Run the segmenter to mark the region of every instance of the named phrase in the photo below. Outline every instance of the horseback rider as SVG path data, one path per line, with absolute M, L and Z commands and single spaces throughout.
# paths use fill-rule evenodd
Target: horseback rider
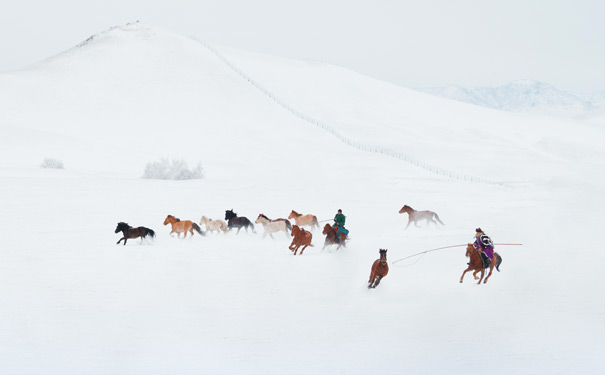
M 343 213 L 342 215 L 342 210 L 338 208 L 338 211 L 333 220 L 334 220 L 333 228 L 336 229 L 337 235 L 337 242 L 339 243 L 346 238 L 346 237 L 349 232 L 344 226 L 345 225 L 346 217 Z
M 494 246 L 492 241 L 490 237 L 485 234 L 481 228 L 476 228 L 475 241 L 475 247 L 481 250 L 481 253 L 484 260 L 484 264 L 488 264 L 493 260 L 494 254 Z

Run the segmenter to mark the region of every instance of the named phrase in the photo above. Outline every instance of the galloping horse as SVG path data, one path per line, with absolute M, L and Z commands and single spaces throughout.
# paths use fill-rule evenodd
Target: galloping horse
M 326 224 L 323 229 L 322 234 L 326 235 L 325 241 L 322 250 L 326 248 L 329 245 L 338 244 L 337 250 L 342 246 L 346 247 L 346 243 L 347 235 L 338 232 L 336 228 L 333 228 L 330 224 Z M 341 238 L 339 243 L 338 238 L 339 234 L 340 234 Z
M 496 252 L 494 252 L 494 256 L 487 267 L 484 263 L 483 258 L 481 255 L 481 251 L 472 244 L 467 244 L 466 257 L 470 258 L 469 266 L 463 273 L 460 279 L 460 283 L 462 283 L 466 272 L 474 270 L 473 275 L 474 279 L 478 280 L 477 273 L 481 271 L 481 276 L 479 280 L 478 284 L 480 284 L 484 276 L 485 271 L 489 266 L 490 271 L 484 281 L 485 284 L 493 273 L 494 266 L 498 272 L 500 272 L 499 267 L 502 262 L 501 256 Z
M 116 243 L 119 244 L 123 239 L 126 246 L 127 239 L 136 238 L 141 237 L 141 244 L 144 238 L 148 235 L 153 239 L 155 235 L 155 231 L 145 227 L 140 227 L 134 228 L 130 226 L 124 222 L 119 222 L 115 230 L 115 233 L 122 231 L 123 237 Z
M 291 244 L 290 243 L 289 249 L 294 252 L 295 256 L 300 246 L 303 246 L 300 255 L 302 255 L 304 250 L 307 246 L 314 246 L 311 244 L 312 238 L 312 234 L 308 231 L 301 228 L 297 225 L 294 225 L 292 228 L 291 236 L 294 237 Z
M 368 288 L 374 288 L 379 285 L 380 281 L 384 277 L 388 274 L 389 268 L 387 262 L 387 256 L 386 258 L 387 249 L 379 249 L 380 258 L 374 261 L 373 265 L 372 265 Z
M 433 219 L 436 219 L 440 224 L 445 225 L 440 219 L 438 215 L 435 212 L 426 210 L 424 211 L 417 211 L 405 204 L 398 213 L 402 214 L 407 212 L 409 216 L 409 220 L 406 228 L 406 230 L 413 221 L 417 227 L 418 225 L 417 221 L 422 220 L 427 220 L 427 226 L 429 222 L 434 222 L 437 226 L 437 222 Z
M 293 210 L 292 211 L 288 217 L 288 219 L 294 219 L 297 226 L 311 226 L 312 228 L 319 227 L 318 218 L 314 215 L 308 214 L 304 215 L 300 214 Z
M 245 217 L 238 217 L 236 213 L 234 213 L 232 208 L 232 210 L 225 210 L 225 220 L 227 220 L 229 229 L 237 228 L 237 235 L 243 226 L 248 232 L 248 227 L 251 227 L 252 232 L 255 233 L 254 226 L 250 221 L 250 220 Z
M 292 228 L 290 222 L 287 220 L 282 219 L 274 220 L 269 219 L 268 217 L 261 213 L 255 221 L 255 223 L 263 225 L 264 229 L 263 239 L 268 233 L 271 238 L 273 238 L 272 233 L 282 231 L 286 233 L 286 236 L 288 236 L 289 232 Z
M 178 238 L 180 238 L 180 234 L 184 233 L 184 239 L 189 231 L 193 237 L 194 232 L 192 231 L 197 231 L 200 235 L 205 236 L 205 234 L 198 225 L 189 220 L 182 221 L 179 219 L 169 214 L 164 221 L 164 225 L 171 224 L 172 229 L 170 235 L 176 232 Z
M 203 223 L 206 227 L 206 231 L 211 233 L 216 230 L 216 231 L 220 232 L 221 231 L 226 232 L 229 230 L 226 222 L 222 220 L 218 219 L 217 220 L 213 220 L 204 216 L 202 216 L 200 222 L 200 227 Z

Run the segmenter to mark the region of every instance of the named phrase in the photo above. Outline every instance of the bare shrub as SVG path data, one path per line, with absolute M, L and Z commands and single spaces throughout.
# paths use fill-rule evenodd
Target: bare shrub
M 62 169 L 65 167 L 64 166 L 63 162 L 57 159 L 51 158 L 45 158 L 40 166 L 41 168 L 58 169 Z
M 200 162 L 194 169 L 189 169 L 186 162 L 183 160 L 169 160 L 163 157 L 160 161 L 147 163 L 144 173 L 142 178 L 149 179 L 174 180 L 179 180 L 200 179 L 204 177 L 203 169 Z

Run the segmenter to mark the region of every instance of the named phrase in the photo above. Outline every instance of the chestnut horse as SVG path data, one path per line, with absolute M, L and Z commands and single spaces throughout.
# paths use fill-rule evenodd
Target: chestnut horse
M 482 255 L 480 250 L 476 248 L 473 244 L 467 244 L 466 257 L 470 258 L 469 266 L 463 273 L 460 279 L 461 284 L 466 273 L 466 272 L 474 270 L 473 275 L 474 279 L 478 280 L 477 273 L 481 271 L 481 276 L 479 280 L 478 284 L 481 284 L 486 268 L 490 269 L 489 273 L 483 282 L 486 283 L 492 274 L 494 266 L 498 272 L 500 272 L 499 267 L 502 262 L 502 258 L 498 253 L 494 252 L 494 255 L 488 266 L 485 266 Z
M 301 250 L 300 255 L 302 255 L 305 248 L 308 246 L 314 247 L 311 243 L 312 239 L 312 234 L 308 231 L 301 228 L 297 225 L 293 225 L 291 233 L 291 236 L 294 237 L 290 246 L 289 245 L 289 249 L 294 252 L 295 256 L 300 246 L 303 246 Z
M 219 219 L 215 220 L 205 217 L 207 216 L 202 216 L 200 220 L 200 225 L 204 224 L 206 227 L 206 231 L 211 233 L 215 231 L 215 230 L 219 232 L 220 233 L 221 231 L 226 232 L 229 230 L 225 221 Z
M 119 222 L 115 230 L 115 233 L 122 231 L 123 237 L 116 243 L 119 244 L 123 239 L 126 246 L 127 239 L 136 238 L 141 237 L 141 244 L 144 238 L 148 235 L 152 238 L 156 237 L 155 236 L 155 232 L 148 228 L 144 227 L 140 227 L 134 228 L 130 226 L 124 222 Z
M 236 213 L 232 210 L 225 210 L 225 220 L 227 220 L 228 225 L 228 229 L 237 228 L 237 235 L 243 226 L 248 232 L 248 227 L 251 227 L 252 232 L 255 233 L 254 226 L 250 221 L 250 220 L 245 217 L 238 217 Z
M 387 249 L 379 249 L 380 258 L 374 261 L 373 265 L 372 265 L 368 288 L 374 288 L 379 285 L 380 281 L 384 277 L 388 274 L 389 268 L 387 262 L 387 256 L 386 258 Z
M 326 224 L 323 229 L 322 234 L 326 235 L 325 241 L 322 250 L 324 250 L 328 245 L 338 244 L 337 250 L 342 246 L 346 247 L 346 242 L 347 236 L 342 233 L 337 231 L 337 229 L 332 227 L 330 224 Z M 338 239 L 339 234 L 340 236 L 340 243 Z
M 314 215 L 308 214 L 304 215 L 300 214 L 293 210 L 292 211 L 288 217 L 288 219 L 294 219 L 297 226 L 310 226 L 313 228 L 319 228 L 318 218 Z
M 164 221 L 164 225 L 171 224 L 172 229 L 170 235 L 176 232 L 178 237 L 180 238 L 180 234 L 184 233 L 184 239 L 189 231 L 193 237 L 194 232 L 192 231 L 197 231 L 200 235 L 205 236 L 205 234 L 198 225 L 189 220 L 182 221 L 179 219 L 169 214 Z
M 435 212 L 426 210 L 422 211 L 417 211 L 407 205 L 405 205 L 399 210 L 399 214 L 408 213 L 409 219 L 406 230 L 413 221 L 417 227 L 418 225 L 418 220 L 427 220 L 427 226 L 429 222 L 433 222 L 437 225 L 436 219 L 440 224 L 445 225 L 440 219 L 438 215 Z

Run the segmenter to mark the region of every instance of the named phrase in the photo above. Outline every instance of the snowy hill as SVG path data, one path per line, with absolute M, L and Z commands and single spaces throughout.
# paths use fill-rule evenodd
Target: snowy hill
M 604 128 L 590 123 L 508 113 L 443 99 L 365 77 L 345 68 L 252 53 L 214 46 L 144 24 L 129 24 L 99 33 L 77 46 L 31 67 L 0 75 L 0 229 L 0 372 L 10 374 L 198 374 L 202 373 L 323 374 L 367 374 L 372 372 L 533 374 L 598 372 L 605 370 L 601 355 L 605 331 L 605 290 L 598 270 L 605 257 L 594 234 L 600 230 L 605 170 Z M 291 239 L 284 234 L 264 238 L 260 223 L 255 232 L 172 238 L 163 222 L 167 214 L 198 222 L 202 215 L 221 220 L 229 208 L 253 221 L 261 212 L 272 218 L 287 217 L 292 210 L 316 215 L 324 226 L 341 207 L 352 235 L 346 249 L 324 248 L 321 230 L 312 230 L 314 245 L 295 257 L 288 249 Z M 479 225 L 493 238 L 504 262 L 485 285 L 476 285 L 470 275 L 458 283 L 467 262 L 464 248 Z M 202 163 L 206 176 L 200 180 L 172 181 L 140 179 L 146 164 L 164 157 Z M 404 204 L 438 213 L 445 226 L 406 226 L 409 217 L 397 213 Z M 376 290 L 366 289 L 370 268 L 380 248 L 387 248 L 391 271 Z M 129 240 L 126 246 L 115 244 L 121 236 L 113 231 L 119 221 L 156 230 L 156 240 Z M 65 169 L 38 168 L 46 156 L 64 161 Z
M 493 87 L 484 87 L 466 88 L 453 85 L 445 87 L 427 88 L 420 89 L 420 91 L 447 98 L 472 104 L 505 111 L 556 115 L 569 117 L 592 111 L 603 106 L 602 93 L 596 93 L 592 95 L 580 95 L 560 90 L 546 83 L 529 80 L 521 80 L 504 85 Z

